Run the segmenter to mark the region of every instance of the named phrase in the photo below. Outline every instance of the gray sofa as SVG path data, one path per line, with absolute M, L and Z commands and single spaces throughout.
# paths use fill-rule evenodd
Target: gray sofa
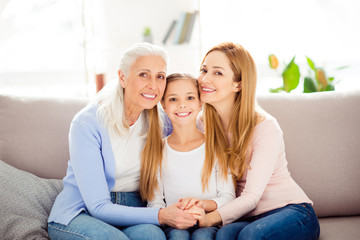
M 360 91 L 344 93 L 333 92 L 305 94 L 271 94 L 258 97 L 258 102 L 264 109 L 277 118 L 284 133 L 287 157 L 292 176 L 314 202 L 314 207 L 320 220 L 321 234 L 320 239 L 360 239 Z M 69 157 L 67 137 L 70 123 L 75 113 L 85 106 L 86 99 L 57 99 L 9 96 L 0 94 L 0 219 L 0 239 L 47 239 L 46 220 L 55 197 L 62 188 L 61 179 L 65 174 Z

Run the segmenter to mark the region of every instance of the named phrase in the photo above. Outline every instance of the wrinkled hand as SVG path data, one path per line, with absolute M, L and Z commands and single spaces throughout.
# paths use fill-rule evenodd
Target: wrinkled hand
M 164 208 L 160 209 L 158 217 L 159 219 L 159 223 L 162 224 L 167 225 L 174 228 L 181 229 L 186 229 L 195 225 L 197 221 L 197 220 L 192 213 L 191 215 L 188 211 L 184 211 L 184 210 L 180 208 L 180 203 L 176 203 Z
M 205 209 L 205 202 L 203 200 L 191 197 L 188 198 L 180 199 L 179 198 L 180 208 L 184 210 L 188 210 L 192 208 L 194 206 L 204 209 Z

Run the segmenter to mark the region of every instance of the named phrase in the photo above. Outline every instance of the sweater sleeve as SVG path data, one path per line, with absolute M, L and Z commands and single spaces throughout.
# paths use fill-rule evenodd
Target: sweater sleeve
M 226 204 L 235 199 L 235 191 L 231 173 L 229 172 L 226 179 L 222 177 L 217 165 L 217 163 L 215 167 L 216 185 L 217 197 L 212 199 L 212 200 L 216 202 L 217 206 L 217 208 L 219 208 Z
M 151 208 L 130 207 L 111 203 L 110 195 L 110 188 L 108 183 L 112 180 L 106 175 L 104 166 L 106 163 L 102 155 L 102 141 L 99 127 L 91 122 L 75 120 L 72 124 L 69 135 L 70 153 L 70 161 L 73 169 L 76 182 L 83 200 L 89 213 L 94 217 L 115 226 L 126 226 L 145 223 L 158 224 L 158 213 L 159 209 Z
M 251 160 L 249 165 L 251 166 L 247 171 L 246 182 L 243 190 L 237 198 L 219 209 L 217 210 L 221 216 L 223 224 L 224 225 L 228 224 L 238 219 L 252 210 L 256 207 L 273 173 L 280 154 L 284 147 L 282 132 L 279 127 L 275 119 L 265 120 L 266 122 L 259 128 L 254 133 L 252 145 L 252 151 L 250 155 Z

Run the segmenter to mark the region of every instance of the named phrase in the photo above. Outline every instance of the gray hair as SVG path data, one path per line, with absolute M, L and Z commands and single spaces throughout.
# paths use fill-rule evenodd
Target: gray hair
M 104 89 L 100 91 L 95 100 L 99 106 L 97 113 L 98 118 L 104 125 L 110 129 L 114 130 L 121 135 L 126 135 L 128 132 L 128 125 L 124 113 L 125 111 L 123 101 L 124 103 L 123 89 L 119 83 L 119 81 L 116 81 L 112 84 L 107 84 Z M 119 69 L 127 76 L 130 72 L 130 68 L 137 59 L 144 56 L 149 56 L 153 55 L 162 57 L 168 67 L 168 55 L 165 49 L 159 46 L 153 45 L 149 43 L 138 43 L 131 46 L 123 55 L 120 61 Z M 148 111 L 144 110 L 145 116 L 141 119 L 143 119 L 143 134 L 145 135 L 147 131 L 148 127 L 147 119 L 148 117 Z

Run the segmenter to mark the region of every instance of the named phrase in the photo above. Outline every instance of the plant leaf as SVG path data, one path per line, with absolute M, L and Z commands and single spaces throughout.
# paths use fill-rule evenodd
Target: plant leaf
M 331 82 L 336 78 L 334 77 L 330 77 L 327 79 Z
M 315 71 L 316 69 L 314 62 L 309 58 L 307 57 L 306 56 L 308 64 L 309 65 L 311 69 Z
M 294 62 L 295 57 L 295 55 L 289 64 L 288 64 L 286 68 L 283 72 L 282 74 L 284 85 L 284 89 L 286 92 L 290 92 L 298 86 L 300 78 L 300 73 L 298 65 Z
M 348 65 L 344 66 L 341 66 L 336 68 L 335 70 L 340 70 L 348 68 L 350 68 L 350 66 Z
M 324 91 L 334 91 L 335 90 L 335 86 L 331 85 L 333 84 L 329 84 L 325 87 Z
M 306 93 L 317 92 L 317 87 L 316 89 L 315 81 L 310 77 L 305 77 L 304 80 L 304 91 L 302 92 Z
M 284 89 L 283 87 L 281 87 L 274 89 L 270 88 L 269 91 L 272 93 L 278 93 L 285 90 Z

